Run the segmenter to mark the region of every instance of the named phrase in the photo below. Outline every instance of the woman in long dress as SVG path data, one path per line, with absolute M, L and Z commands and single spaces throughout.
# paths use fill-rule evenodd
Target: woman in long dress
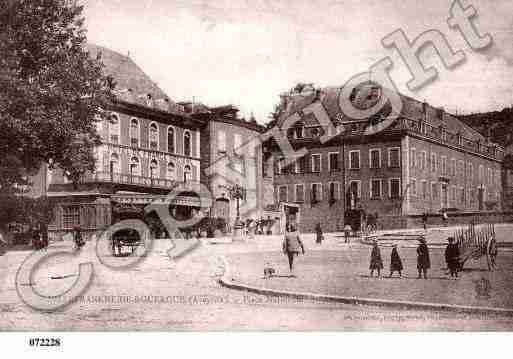
M 377 270 L 377 273 L 378 277 L 381 277 L 381 269 L 383 269 L 383 262 L 381 256 L 380 250 L 378 245 L 378 241 L 375 240 L 373 243 L 373 248 L 371 253 L 370 266 L 369 265 L 370 272 L 370 276 L 373 277 L 374 271 L 375 270 Z
M 391 254 L 390 271 L 390 276 L 391 278 L 396 270 L 399 274 L 400 279 L 402 277 L 402 273 L 403 267 L 402 261 L 397 250 L 397 244 L 394 244 L 393 247 Z

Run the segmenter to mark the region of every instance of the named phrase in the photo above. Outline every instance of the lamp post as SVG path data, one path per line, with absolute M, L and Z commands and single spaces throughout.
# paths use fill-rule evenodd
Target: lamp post
M 240 200 L 244 198 L 245 190 L 241 185 L 236 184 L 228 188 L 229 194 L 231 199 L 235 199 L 236 201 L 236 217 L 234 225 L 234 235 L 237 236 L 241 236 L 242 234 L 242 229 L 243 225 L 240 219 Z

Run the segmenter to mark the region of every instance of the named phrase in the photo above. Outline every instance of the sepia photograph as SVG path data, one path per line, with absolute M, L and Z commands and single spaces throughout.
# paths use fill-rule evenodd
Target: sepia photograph
M 508 0 L 294 0 L 0 0 L 0 332 L 0 342 L 21 331 L 25 348 L 60 348 L 67 339 L 56 333 L 87 332 L 508 332 L 513 331 L 513 3 Z

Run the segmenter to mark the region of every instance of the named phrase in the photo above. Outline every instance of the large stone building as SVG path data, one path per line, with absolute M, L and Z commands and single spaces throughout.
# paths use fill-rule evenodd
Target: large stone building
M 281 113 L 276 125 L 295 149 L 306 148 L 305 155 L 289 163 L 275 140 L 267 143 L 268 155 L 272 161 L 276 202 L 298 206 L 302 231 L 312 231 L 317 222 L 327 231 L 341 229 L 344 223 L 352 222 L 357 225 L 370 214 L 377 214 L 379 225 L 386 228 L 420 225 L 420 216 L 427 211 L 434 219 L 445 209 L 452 218 L 458 217 L 462 221 L 475 215 L 501 210 L 501 164 L 504 152 L 498 145 L 491 143 L 480 134 L 443 110 L 401 95 L 402 107 L 400 115 L 393 121 L 380 122 L 390 113 L 390 103 L 371 119 L 355 120 L 344 115 L 339 104 L 340 88 L 321 89 L 307 88 L 301 92 L 293 92 L 282 95 Z M 377 103 L 386 91 L 374 83 L 366 83 L 354 89 L 350 99 L 355 107 L 368 108 Z M 320 103 L 330 122 L 321 124 L 311 111 L 304 109 Z M 286 123 L 292 116 L 297 116 L 292 126 Z
M 126 217 L 142 218 L 146 215 L 143 208 L 159 196 L 163 196 L 185 183 L 187 188 L 193 188 L 193 184 L 200 182 L 200 133 L 203 123 L 187 114 L 181 106 L 171 101 L 140 69 L 130 58 L 101 47 L 89 45 L 88 49 L 92 57 L 99 52 L 107 74 L 113 76 L 116 82 L 116 99 L 111 103 L 105 104 L 104 109 L 109 114 L 105 120 L 98 122 L 98 131 L 101 137 L 101 145 L 95 148 L 96 170 L 84 176 L 78 185 L 72 184 L 61 170 L 46 171 L 46 196 L 55 203 L 53 223 L 48 226 L 50 236 L 59 236 L 78 225 L 85 231 L 92 233 Z M 174 199 L 170 211 L 175 218 L 189 218 L 201 209 L 198 199 L 192 194 L 182 193 Z
M 210 190 L 214 201 L 211 214 L 215 217 L 224 218 L 229 225 L 234 226 L 237 215 L 237 204 L 239 207 L 240 219 L 260 219 L 266 215 L 265 207 L 275 202 L 272 194 L 272 183 L 270 178 L 263 178 L 262 167 L 262 149 L 259 137 L 266 128 L 258 124 L 253 117 L 248 120 L 238 117 L 238 108 L 232 105 L 208 108 L 204 106 L 195 105 L 193 117 L 206 122 L 201 132 L 201 180 Z M 238 200 L 231 195 L 231 190 L 238 185 L 242 190 L 242 197 Z M 191 105 L 187 103 L 186 108 Z
M 48 228 L 51 237 L 58 237 L 69 231 L 76 225 L 91 234 L 123 219 L 134 218 L 147 220 L 144 206 L 162 199 L 172 191 L 179 192 L 168 210 L 175 219 L 190 219 L 201 211 L 206 215 L 224 218 L 232 227 L 236 218 L 236 200 L 230 196 L 230 188 L 237 184 L 243 188 L 244 197 L 239 201 L 241 219 L 263 217 L 263 207 L 273 202 L 271 182 L 267 179 L 267 185 L 271 190 L 266 192 L 262 175 L 262 154 L 257 137 L 264 129 L 253 120 L 247 121 L 237 116 L 238 109 L 233 106 L 209 107 L 201 104 L 173 102 L 129 57 L 98 46 L 88 45 L 88 50 L 94 58 L 100 52 L 105 73 L 113 77 L 116 83 L 115 100 L 103 106 L 108 115 L 105 120 L 97 122 L 102 144 L 95 148 L 96 170 L 84 176 L 78 185 L 71 183 L 60 169 L 49 171 L 45 165 L 33 181 L 36 185 L 31 190 L 34 196 L 45 195 L 55 204 L 53 221 Z M 212 193 L 213 207 L 205 207 L 198 197 L 201 183 Z

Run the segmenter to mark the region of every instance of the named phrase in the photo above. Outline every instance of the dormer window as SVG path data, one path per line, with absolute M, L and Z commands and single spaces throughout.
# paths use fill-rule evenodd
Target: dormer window
M 294 137 L 297 139 L 302 139 L 304 136 L 304 126 L 302 122 L 299 122 L 295 125 L 294 130 Z

